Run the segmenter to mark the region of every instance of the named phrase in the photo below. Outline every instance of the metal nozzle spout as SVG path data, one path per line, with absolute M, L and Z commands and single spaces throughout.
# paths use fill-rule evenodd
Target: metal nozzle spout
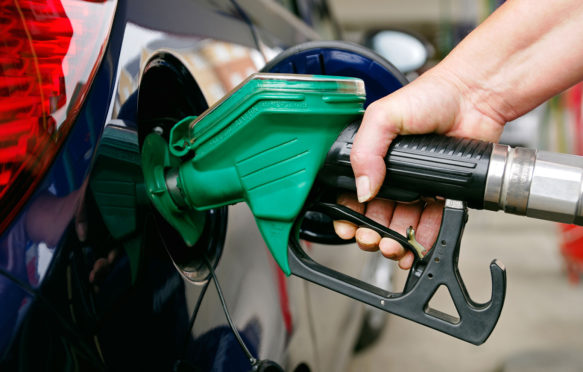
M 512 148 L 508 146 L 496 144 L 493 149 L 486 183 L 484 208 L 491 210 L 503 210 L 508 213 L 523 215 L 535 218 L 579 225 L 583 225 L 583 157 L 521 148 Z

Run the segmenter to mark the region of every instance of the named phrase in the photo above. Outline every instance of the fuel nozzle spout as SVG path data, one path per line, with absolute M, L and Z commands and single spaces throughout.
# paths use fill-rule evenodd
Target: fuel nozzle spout
M 534 150 L 523 148 L 512 148 L 506 145 L 494 144 L 491 156 L 484 197 L 484 208 L 495 211 L 500 210 L 510 213 L 546 220 L 579 225 L 583 225 L 583 208 L 582 204 L 583 184 L 583 157 L 573 155 Z
M 165 174 L 165 184 L 171 199 L 175 203 L 178 208 L 183 209 L 187 208 L 187 204 L 182 190 L 179 186 L 179 168 L 174 167 L 166 169 Z

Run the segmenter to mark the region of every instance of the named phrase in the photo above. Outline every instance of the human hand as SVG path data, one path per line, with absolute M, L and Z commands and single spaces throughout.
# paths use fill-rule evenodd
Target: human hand
M 417 241 L 426 248 L 431 248 L 437 237 L 443 209 L 443 200 L 426 200 L 411 204 L 396 203 L 392 201 L 380 199 L 373 199 L 378 192 L 385 177 L 386 169 L 384 158 L 391 142 L 397 135 L 420 134 L 434 132 L 450 136 L 472 138 L 489 141 L 497 141 L 507 120 L 482 98 L 488 96 L 487 92 L 477 86 L 464 81 L 459 75 L 439 65 L 405 87 L 373 103 L 367 108 L 360 128 L 356 135 L 351 152 L 351 162 L 355 175 L 358 197 L 348 194 L 341 194 L 337 202 L 355 210 L 403 235 L 409 226 L 415 228 Z M 398 260 L 400 268 L 409 269 L 413 262 L 413 252 L 408 252 L 397 242 L 388 238 L 381 239 L 379 234 L 369 229 L 357 227 L 344 221 L 335 221 L 334 226 L 337 234 L 344 239 L 355 238 L 361 249 L 368 251 L 380 250 L 385 257 Z

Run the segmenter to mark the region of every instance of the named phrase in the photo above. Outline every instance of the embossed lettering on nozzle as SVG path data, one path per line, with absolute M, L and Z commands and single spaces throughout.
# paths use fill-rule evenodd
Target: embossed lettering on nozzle
M 533 172 L 537 153 L 533 150 L 524 148 L 512 148 L 506 145 L 494 144 L 491 156 L 484 197 L 484 208 L 495 211 L 499 210 L 503 210 L 508 213 L 523 215 L 527 214 L 527 209 Z
M 582 189 L 583 185 L 583 157 L 566 154 L 539 151 L 536 155 L 536 161 L 532 178 L 532 182 L 526 215 L 530 217 L 566 223 L 583 225 Z

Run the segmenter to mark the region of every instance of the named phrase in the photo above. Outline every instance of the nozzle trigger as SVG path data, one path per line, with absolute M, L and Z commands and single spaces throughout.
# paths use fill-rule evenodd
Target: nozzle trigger
M 458 266 L 459 250 L 463 229 L 467 220 L 467 208 L 464 202 L 446 200 L 442 222 L 437 241 L 428 253 L 415 239 L 415 231 L 410 227 L 405 237 L 375 222 L 360 214 L 340 205 L 317 202 L 310 206 L 308 210 L 324 213 L 334 219 L 346 220 L 359 226 L 373 229 L 384 237 L 388 237 L 395 240 L 414 253 L 415 260 L 403 292 L 395 293 L 387 291 L 323 266 L 311 259 L 303 250 L 294 232 L 290 236 L 288 251 L 288 257 L 291 273 L 380 309 L 400 316 L 468 342 L 478 345 L 483 343 L 489 336 L 497 323 L 503 306 L 506 289 L 506 276 L 504 267 L 495 260 L 490 265 L 492 284 L 492 297 L 487 303 L 477 303 L 472 300 L 459 273 Z M 431 308 L 428 304 L 441 285 L 447 286 L 459 317 L 454 317 Z

